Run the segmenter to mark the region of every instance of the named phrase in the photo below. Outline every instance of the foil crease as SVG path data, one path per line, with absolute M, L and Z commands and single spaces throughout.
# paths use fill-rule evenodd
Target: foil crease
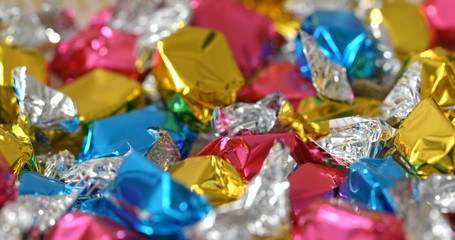
M 169 133 L 163 129 L 158 127 L 152 127 L 147 130 L 157 139 L 152 145 L 146 152 L 145 157 L 150 160 L 156 165 L 165 171 L 167 171 L 171 167 L 177 163 L 181 161 L 181 157 L 180 152 L 178 148 Z
M 421 70 L 421 61 L 415 62 L 406 70 L 387 96 L 380 107 L 380 110 L 383 114 L 383 119 L 392 126 L 396 126 L 400 124 L 402 120 L 404 120 L 411 111 L 420 101 L 421 95 L 420 97 L 421 80 L 420 76 Z
M 43 174 L 44 176 L 55 180 L 59 180 L 63 178 L 63 177 L 76 163 L 75 156 L 65 149 L 64 151 L 59 151 L 59 153 L 54 154 L 42 160 L 44 164 L 44 168 Z
M 57 220 L 66 213 L 67 209 L 72 206 L 77 196 L 77 193 L 70 193 L 72 194 L 64 195 L 47 196 L 41 195 L 26 195 L 18 196 L 15 201 L 7 202 L 0 211 L 0 239 L 25 239 L 22 237 L 28 237 L 32 227 L 36 227 L 40 233 L 44 233 L 56 224 Z
M 0 24 L 4 26 L 0 34 L 0 38 L 5 42 L 10 45 L 18 47 L 26 47 L 33 48 L 41 46 L 47 43 L 48 41 L 46 34 L 46 29 L 42 24 L 38 16 L 32 13 L 26 11 L 20 7 L 16 5 L 10 4 L 3 4 L 0 8 Z
M 313 85 L 320 97 L 334 101 L 352 105 L 354 102 L 354 96 L 353 91 L 347 77 L 346 69 L 343 67 L 334 63 L 321 52 L 315 40 L 307 33 L 303 31 L 300 31 L 300 35 L 303 47 L 304 54 L 309 66 Z
M 417 203 L 415 193 L 412 189 L 412 182 L 405 180 L 400 180 L 395 183 L 390 190 L 390 194 L 396 206 L 396 212 L 402 216 L 405 235 L 407 240 L 448 240 L 453 239 L 453 232 L 448 221 L 436 208 L 432 208 L 428 203 L 421 201 Z
M 20 110 L 27 118 L 30 126 L 47 129 L 64 131 L 74 133 L 79 130 L 79 122 L 78 111 L 75 102 L 68 96 L 39 82 L 32 76 L 26 72 L 26 67 L 18 67 L 13 70 L 14 85 L 16 98 L 17 98 Z
M 438 209 L 442 213 L 455 213 L 455 177 L 451 175 L 436 174 L 432 174 L 424 181 L 419 184 L 419 201 L 425 202 L 429 204 L 434 208 Z
M 396 130 L 384 122 L 375 118 L 357 117 L 349 117 L 329 120 L 329 124 L 331 133 L 326 137 L 315 142 L 334 157 L 346 161 L 342 165 L 351 164 L 362 158 L 376 158 L 380 152 L 393 138 L 392 138 Z
M 186 233 L 187 237 L 194 239 L 254 239 L 258 237 L 285 237 L 289 230 L 290 217 L 289 194 L 288 192 L 289 184 L 286 178 L 285 168 L 288 157 L 288 151 L 283 143 L 279 141 L 273 146 L 263 164 L 260 173 L 251 180 L 245 189 L 243 196 L 233 202 L 218 207 L 199 222 L 187 229 Z

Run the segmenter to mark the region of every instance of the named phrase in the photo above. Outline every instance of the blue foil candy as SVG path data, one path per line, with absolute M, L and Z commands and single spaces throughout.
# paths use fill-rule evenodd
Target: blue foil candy
M 375 68 L 375 62 L 376 54 L 373 45 L 372 39 L 363 23 L 350 11 L 342 10 L 326 11 L 322 10 L 318 10 L 306 18 L 302 23 L 301 29 L 310 34 L 314 38 L 322 52 L 332 61 L 346 68 L 348 77 L 350 81 L 356 78 L 367 78 L 371 76 Z M 295 50 L 296 60 L 302 74 L 306 79 L 311 79 L 311 75 L 309 67 L 303 52 L 302 42 L 298 34 L 295 44 Z
M 383 159 L 364 158 L 351 165 L 348 172 L 343 181 L 340 191 L 340 197 L 345 198 L 354 203 L 361 203 L 366 205 L 372 209 L 385 212 L 393 213 L 395 209 L 395 206 L 389 194 L 389 189 L 397 180 L 406 179 L 413 181 L 417 184 L 417 177 L 414 173 L 410 172 L 403 166 L 391 157 Z M 415 183 L 415 188 L 418 186 Z
M 149 160 L 134 152 L 126 158 L 115 180 L 109 185 L 106 196 L 106 208 L 115 213 L 119 218 L 137 231 L 150 236 L 171 236 L 176 239 L 183 239 L 183 228 L 205 217 L 211 209 L 210 205 L 206 199 L 193 193 L 182 185 L 173 181 L 170 174 L 163 171 Z M 87 202 L 85 207 L 92 208 Z
M 190 132 L 186 127 L 182 127 L 181 123 L 169 112 L 158 109 L 156 106 L 152 105 L 139 110 L 94 121 L 91 125 L 82 145 L 82 149 L 78 156 L 79 162 L 94 158 L 114 156 L 122 156 L 130 150 L 130 146 L 137 152 L 144 155 L 151 145 L 155 142 L 155 138 L 147 129 L 150 127 L 160 127 L 169 132 L 172 138 L 181 152 L 182 158 L 188 155 L 195 134 Z
M 20 184 L 19 191 L 19 195 L 29 195 L 27 194 L 36 195 L 62 195 L 67 193 L 64 183 L 43 176 L 38 173 L 34 172 L 27 171 L 23 171 L 19 178 Z

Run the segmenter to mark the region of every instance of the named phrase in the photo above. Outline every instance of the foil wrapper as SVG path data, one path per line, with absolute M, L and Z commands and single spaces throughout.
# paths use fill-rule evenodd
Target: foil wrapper
M 455 31 L 455 20 L 448 9 L 453 9 L 455 6 L 453 1 L 447 0 L 425 0 L 423 4 L 423 11 L 426 17 L 429 21 L 431 26 L 436 30 L 437 36 L 437 44 L 447 49 L 453 50 L 455 49 L 455 45 L 453 44 L 455 39 L 453 34 Z
M 52 227 L 46 235 L 46 240 L 69 239 L 75 240 L 94 239 L 98 238 L 101 236 L 105 238 L 113 240 L 130 239 L 134 239 L 143 240 L 148 239 L 144 236 L 135 232 L 128 228 L 117 223 L 111 219 L 93 215 L 79 211 L 73 211 L 75 212 L 68 213 L 59 219 L 55 226 Z
M 316 42 L 308 33 L 301 31 L 300 35 L 303 46 L 303 51 L 306 59 L 307 59 L 311 74 L 313 85 L 320 97 L 330 100 L 344 103 L 353 104 L 354 98 L 353 91 L 348 80 L 345 68 L 334 63 L 329 59 L 320 51 Z
M 293 114 L 292 107 L 287 99 L 279 92 L 274 92 L 260 100 L 256 104 L 240 103 L 223 108 L 216 107 L 213 113 L 213 118 L 211 124 L 212 129 L 216 137 L 223 136 L 232 136 L 244 128 L 258 133 L 271 133 L 272 129 L 278 131 L 285 129 L 279 120 L 286 120 L 287 115 Z
M 3 4 L 0 8 L 0 17 L 1 21 L 4 26 L 0 34 L 0 38 L 6 43 L 17 47 L 27 47 L 32 48 L 39 47 L 47 43 L 48 41 L 46 34 L 46 29 L 42 24 L 38 16 L 33 13 L 27 11 L 16 5 L 10 4 Z
M 29 171 L 25 171 L 20 174 L 19 179 L 20 184 L 19 189 L 19 195 L 62 195 L 67 193 L 65 185 L 63 182 L 58 181 L 45 177 L 38 173 Z
M 135 230 L 146 235 L 153 236 L 180 238 L 184 235 L 182 231 L 184 227 L 194 223 L 205 216 L 211 209 L 206 199 L 197 195 L 182 185 L 173 181 L 169 173 L 163 171 L 151 162 L 134 152 L 124 159 L 123 164 L 119 170 L 116 178 L 109 186 L 107 190 L 107 208 Z
M 419 183 L 418 190 L 419 188 L 418 195 L 419 201 L 424 202 L 430 204 L 434 208 L 438 209 L 441 213 L 446 214 L 455 212 L 455 201 L 453 188 L 455 183 L 455 177 L 451 175 L 437 174 L 431 174 L 426 180 Z
M 271 149 L 261 169 L 260 173 L 251 180 L 245 189 L 243 196 L 233 202 L 217 207 L 203 219 L 186 230 L 186 236 L 195 239 L 246 239 L 284 237 L 289 234 L 290 222 L 289 193 L 289 183 L 286 179 L 285 168 L 289 152 L 284 143 L 277 141 Z
M 433 98 L 428 98 L 421 101 L 411 112 L 399 127 L 394 139 L 394 144 L 399 153 L 408 160 L 415 172 L 424 178 L 433 173 L 440 173 L 455 174 L 454 169 L 454 161 L 453 150 L 455 146 L 455 128 L 445 116 Z
M 166 171 L 171 167 L 181 161 L 180 151 L 167 131 L 161 128 L 157 127 L 152 127 L 147 130 L 155 137 L 155 141 L 145 154 L 145 157 L 150 160 L 163 170 Z
M 50 227 L 56 224 L 57 220 L 66 213 L 67 209 L 71 206 L 77 197 L 77 193 L 73 193 L 68 195 L 44 196 L 27 195 L 18 197 L 15 201 L 7 202 L 0 211 L 0 238 L 5 239 L 21 239 L 27 236 L 32 227 L 36 227 L 38 231 L 42 234 L 48 231 Z
M 286 161 L 291 164 L 288 169 L 292 170 L 295 163 L 301 164 L 305 162 L 311 162 L 324 165 L 323 158 L 318 151 L 314 151 L 309 145 L 305 144 L 299 136 L 294 133 L 281 133 L 279 134 L 249 135 L 241 136 L 224 137 L 216 139 L 208 144 L 199 152 L 194 155 L 195 156 L 213 155 L 222 158 L 235 167 L 241 176 L 247 180 L 251 180 L 255 175 L 259 173 L 264 161 L 268 155 L 270 149 L 273 147 L 275 140 L 281 140 L 290 150 L 290 155 L 295 161 Z
M 404 231 L 406 235 L 406 239 L 413 240 L 431 240 L 448 239 L 446 240 L 454 239 L 452 230 L 447 220 L 436 208 L 432 208 L 428 203 L 416 200 L 417 196 L 413 188 L 414 183 L 404 180 L 396 182 L 390 190 L 390 193 L 398 211 L 402 218 Z
M 82 161 L 94 158 L 114 156 L 120 156 L 125 154 L 132 148 L 137 152 L 143 155 L 147 152 L 156 139 L 148 132 L 149 127 L 161 127 L 169 132 L 171 137 L 175 142 L 182 156 L 186 158 L 193 140 L 193 137 L 187 129 L 183 129 L 180 122 L 176 119 L 172 113 L 158 109 L 155 105 L 150 105 L 139 110 L 126 113 L 97 120 L 92 122 L 85 138 L 82 144 L 82 149 L 77 158 Z
M 391 141 L 396 130 L 384 122 L 375 118 L 357 117 L 347 117 L 345 118 L 333 119 L 329 121 L 331 133 L 326 137 L 317 141 L 318 146 L 319 145 L 335 157 L 344 160 L 348 164 L 352 164 L 362 158 L 375 158 L 387 143 Z
M 44 158 L 43 163 L 44 164 L 43 171 L 43 176 L 56 180 L 59 180 L 63 178 L 63 177 L 68 171 L 70 169 L 76 164 L 75 156 L 69 152 L 70 151 L 65 150 Z
M 1 153 L 0 154 L 0 209 L 2 208 L 5 203 L 9 201 L 13 201 L 15 199 L 18 192 L 17 187 L 16 181 L 16 177 L 13 175 L 8 166 Z
M 395 211 L 395 206 L 389 193 L 389 190 L 394 183 L 399 180 L 404 179 L 417 182 L 418 178 L 414 172 L 391 157 L 383 159 L 365 158 L 359 160 L 350 166 L 349 170 L 340 188 L 340 197 L 347 199 L 352 203 L 363 204 L 367 206 L 373 210 L 392 213 Z M 417 191 L 417 187 L 413 190 Z
M 152 71 L 156 78 L 157 87 L 170 110 L 178 115 L 180 119 L 196 128 L 207 128 L 212 118 L 212 113 L 216 106 L 224 107 L 233 104 L 235 101 L 237 92 L 243 84 L 244 80 L 232 56 L 232 53 L 226 40 L 221 33 L 213 30 L 193 27 L 187 27 L 169 37 L 162 40 L 157 43 L 157 51 L 155 52 Z
M 320 239 L 348 239 L 365 240 L 388 239 L 403 240 L 407 239 L 403 232 L 403 226 L 399 218 L 395 215 L 370 210 L 357 205 L 351 204 L 342 199 L 333 199 L 329 200 L 320 200 L 310 205 L 299 215 L 297 220 L 293 223 L 293 239 L 319 240 Z
M 305 17 L 312 13 L 316 10 L 331 10 L 348 9 L 352 4 L 352 0 L 328 0 L 324 1 L 314 0 L 284 0 L 284 7 L 286 11 L 295 15 Z
M 95 69 L 80 77 L 75 81 L 60 88 L 59 91 L 73 99 L 77 106 L 81 122 L 86 123 L 96 119 L 107 117 L 116 114 L 121 113 L 144 106 L 144 98 L 140 84 L 122 75 L 103 69 Z
M 76 31 L 75 20 L 75 15 L 72 9 L 68 8 L 64 8 L 62 2 L 58 0 L 45 0 L 40 6 L 39 10 L 38 15 L 41 21 L 46 28 L 45 32 L 48 38 L 51 43 L 59 43 L 62 39 L 66 39 L 72 34 Z
M 213 207 L 230 202 L 241 196 L 246 185 L 244 181 L 240 176 L 235 168 L 221 158 L 210 155 L 205 156 L 196 156 L 190 157 L 170 168 L 169 172 L 174 180 L 181 183 L 193 192 L 206 197 Z
M 79 124 L 78 111 L 75 102 L 69 97 L 62 93 L 39 82 L 32 76 L 26 72 L 26 67 L 22 67 L 13 69 L 14 86 L 15 92 L 21 113 L 27 117 L 29 126 L 33 127 L 63 131 L 67 131 L 73 133 L 79 131 Z
M 420 95 L 421 81 L 420 77 L 421 71 L 421 63 L 418 61 L 412 64 L 403 74 L 387 96 L 380 107 L 381 112 L 383 113 L 384 119 L 386 122 L 393 126 L 398 126 L 407 116 L 411 111 L 420 101 Z
M 290 184 L 289 191 L 290 206 L 291 206 L 293 220 L 297 220 L 296 218 L 305 208 L 316 200 L 324 196 L 324 197 L 333 198 L 338 196 L 339 188 L 346 173 L 344 171 L 310 163 L 304 163 L 297 168 L 289 177 L 288 180 Z

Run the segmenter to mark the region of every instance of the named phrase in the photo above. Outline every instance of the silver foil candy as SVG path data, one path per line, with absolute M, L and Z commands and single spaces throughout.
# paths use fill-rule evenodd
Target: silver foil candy
M 290 215 L 289 199 L 288 192 L 289 184 L 286 179 L 285 167 L 288 157 L 288 151 L 282 142 L 277 142 L 270 151 L 268 156 L 264 162 L 260 173 L 251 180 L 245 189 L 243 196 L 233 202 L 217 207 L 211 212 L 206 217 L 187 229 L 186 233 L 187 237 L 198 240 L 207 239 L 254 239 L 258 237 L 282 237 L 289 231 Z
M 397 214 L 399 214 L 403 220 L 404 231 L 407 239 L 410 240 L 449 240 L 453 239 L 453 232 L 448 221 L 436 208 L 432 208 L 428 203 L 422 201 L 418 202 L 416 201 L 416 197 L 414 193 L 412 182 L 407 180 L 399 180 L 394 184 L 390 190 L 390 194 L 395 205 Z
M 152 127 L 147 130 L 156 138 L 156 139 L 150 148 L 146 151 L 145 157 L 150 160 L 163 170 L 166 171 L 171 167 L 177 163 L 181 161 L 181 157 L 180 152 L 178 148 L 172 138 L 168 132 L 158 127 Z
M 58 0 L 46 0 L 40 5 L 40 9 L 38 15 L 41 21 L 46 28 L 46 34 L 50 42 L 54 43 L 58 43 L 61 39 L 65 39 L 75 32 L 77 30 L 75 25 L 74 16 L 72 16 L 69 10 L 62 7 L 62 1 Z
M 307 33 L 303 31 L 300 31 L 300 35 L 303 47 L 304 54 L 309 66 L 313 85 L 320 97 L 339 102 L 350 104 L 354 104 L 354 96 L 353 91 L 347 77 L 346 69 L 343 67 L 334 63 L 321 52 L 315 40 Z
M 44 164 L 44 168 L 43 175 L 47 177 L 55 180 L 59 180 L 62 179 L 65 174 L 76 164 L 76 161 L 74 155 L 69 152 L 70 151 L 64 150 L 43 159 L 42 160 Z
M 411 111 L 420 101 L 421 77 L 420 78 L 421 69 L 421 65 L 420 61 L 415 62 L 406 70 L 387 96 L 380 107 L 380 111 L 384 114 L 383 115 L 384 120 L 393 126 L 398 126 L 407 116 Z
M 280 128 L 278 118 L 279 114 L 287 114 L 286 110 L 289 109 L 290 103 L 280 92 L 274 92 L 254 104 L 244 103 L 238 103 L 224 108 L 216 107 L 213 113 L 213 119 L 211 123 L 212 130 L 214 131 L 215 136 L 231 136 L 243 129 L 248 129 L 260 133 L 270 133 L 273 128 Z
M 77 193 L 70 193 L 72 194 L 64 195 L 47 196 L 41 195 L 24 195 L 18 196 L 16 200 L 8 202 L 4 205 L 0 212 L 0 239 L 25 239 L 22 237 L 27 237 L 28 233 L 32 227 L 37 227 L 40 233 L 45 233 L 51 227 L 56 224 L 57 220 L 66 213 L 66 212 L 73 204 L 77 196 Z
M 7 43 L 17 47 L 28 47 L 32 48 L 41 46 L 47 43 L 48 41 L 45 28 L 42 24 L 38 16 L 32 13 L 26 11 L 20 7 L 16 5 L 8 4 L 3 4 L 0 8 L 0 24 L 5 26 L 0 33 L 0 38 Z
M 311 14 L 316 10 L 333 10 L 344 9 L 349 10 L 349 6 L 352 4 L 353 0 L 323 0 L 325 1 L 317 0 L 284 0 L 284 7 L 286 11 L 295 15 L 305 17 Z
M 419 200 L 427 203 L 438 210 L 443 213 L 455 213 L 455 176 L 450 175 L 436 174 L 432 174 L 424 181 L 419 183 Z
M 26 72 L 26 67 L 18 67 L 13 70 L 14 85 L 15 93 L 21 113 L 26 115 L 30 126 L 46 129 L 65 131 L 73 133 L 79 131 L 79 122 L 78 111 L 75 102 L 68 96 L 56 90 L 41 83 Z
M 117 173 L 121 166 L 125 157 L 129 155 L 133 151 L 131 150 L 123 156 L 108 157 L 91 159 L 75 165 L 64 174 L 62 178 L 66 184 L 70 186 L 74 189 L 82 192 L 85 197 L 89 197 L 93 194 L 99 193 L 100 192 L 107 188 L 110 183 L 114 180 L 117 175 Z
M 351 164 L 362 158 L 375 158 L 386 144 L 392 140 L 392 137 L 396 130 L 383 121 L 373 118 L 362 117 L 357 116 L 329 120 L 329 124 L 331 133 L 326 137 L 317 141 L 316 143 L 336 158 L 346 161 L 346 163 Z

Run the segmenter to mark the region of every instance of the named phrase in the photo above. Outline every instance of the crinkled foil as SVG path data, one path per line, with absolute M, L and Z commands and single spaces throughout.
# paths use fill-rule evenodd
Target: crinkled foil
M 424 181 L 419 183 L 419 200 L 423 202 L 429 203 L 432 207 L 437 208 L 440 212 L 445 213 L 455 213 L 455 177 L 451 175 L 436 174 L 432 174 Z
M 322 98 L 326 98 L 330 100 L 349 104 L 353 104 L 354 100 L 354 94 L 347 77 L 346 69 L 343 67 L 334 63 L 329 59 L 320 51 L 317 43 L 310 35 L 301 30 L 300 35 L 303 46 L 304 54 L 310 68 L 313 85 L 317 92 Z
M 163 170 L 166 171 L 171 167 L 177 163 L 181 161 L 181 157 L 180 152 L 178 148 L 172 138 L 167 131 L 161 128 L 157 127 L 151 127 L 147 130 L 157 139 L 152 145 L 146 152 L 145 157 L 150 160 Z
M 213 113 L 213 118 L 211 124 L 212 129 L 216 137 L 225 136 L 233 136 L 242 129 L 246 129 L 254 131 L 258 133 L 270 133 L 273 128 L 280 128 L 278 118 L 280 114 L 285 118 L 288 111 L 292 111 L 289 101 L 279 92 L 274 92 L 254 104 L 244 103 L 238 103 L 224 108 L 216 107 Z
M 391 140 L 396 130 L 384 122 L 375 118 L 360 117 L 349 117 L 329 120 L 331 132 L 327 137 L 317 141 L 318 146 L 319 145 L 336 158 L 342 159 L 349 164 L 351 164 L 362 158 L 375 158 L 385 145 Z
M 20 7 L 16 5 L 8 4 L 3 4 L 0 8 L 0 24 L 5 25 L 0 34 L 0 38 L 5 42 L 10 45 L 18 47 L 29 47 L 31 48 L 38 47 L 45 44 L 48 40 L 46 35 L 46 31 L 45 27 L 41 23 L 39 17 L 32 13 L 26 11 Z
M 62 178 L 66 183 L 76 189 L 80 190 L 85 197 L 89 197 L 93 194 L 98 193 L 106 189 L 109 184 L 114 180 L 124 160 L 132 151 L 130 150 L 129 152 L 122 156 L 99 158 L 91 159 L 75 165 L 64 174 Z
M 284 0 L 284 7 L 286 11 L 295 15 L 304 17 L 309 15 L 315 11 L 319 9 L 324 10 L 347 9 L 353 1 L 351 0 L 326 0 L 322 1 L 318 0 Z
M 23 195 L 18 197 L 15 201 L 7 202 L 1 210 L 0 213 L 0 239 L 25 239 L 22 237 L 27 237 L 31 227 L 37 227 L 40 233 L 45 233 L 51 226 L 55 225 L 57 221 L 67 210 L 74 202 L 77 196 L 77 192 L 67 195 L 44 196 L 42 195 Z
M 68 151 L 64 150 L 43 159 L 44 166 L 43 175 L 47 177 L 55 180 L 59 180 L 63 178 L 63 177 L 76 163 L 75 156 Z
M 402 120 L 404 120 L 411 111 L 420 101 L 420 96 L 421 80 L 420 76 L 421 72 L 421 61 L 416 61 L 406 70 L 387 96 L 380 107 L 380 111 L 382 112 L 385 121 L 393 126 L 396 126 L 400 124 Z
M 26 72 L 26 67 L 18 67 L 13 70 L 14 86 L 16 95 L 21 113 L 26 115 L 30 126 L 47 129 L 65 131 L 73 133 L 77 132 L 79 129 L 79 124 L 78 111 L 75 102 L 68 96 L 39 82 L 32 76 Z
M 416 203 L 415 198 L 415 194 L 413 191 L 412 182 L 406 180 L 402 180 L 395 183 L 390 190 L 390 194 L 396 206 L 397 212 L 403 219 L 404 230 L 406 235 L 406 239 L 411 240 L 448 240 L 453 239 L 453 232 L 448 221 L 436 208 L 432 208 L 428 203 L 420 201 L 419 203 Z
M 286 178 L 284 166 L 288 158 L 288 151 L 282 142 L 276 142 L 265 161 L 259 174 L 252 179 L 245 189 L 243 196 L 231 203 L 217 207 L 214 211 L 210 212 L 206 218 L 187 229 L 186 236 L 195 239 L 253 239 L 259 237 L 285 237 L 289 230 L 290 212 L 288 190 L 289 184 Z

